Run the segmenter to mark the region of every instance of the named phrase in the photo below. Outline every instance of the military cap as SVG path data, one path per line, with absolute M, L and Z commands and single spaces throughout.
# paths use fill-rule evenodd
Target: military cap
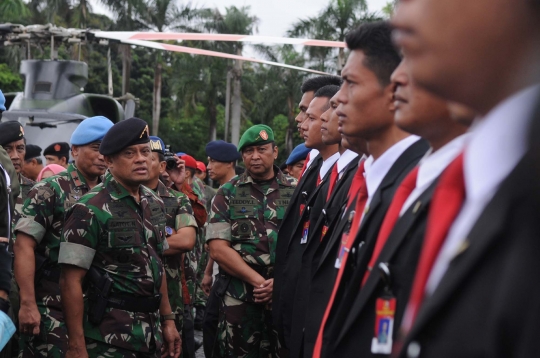
M 191 168 L 195 170 L 197 169 L 197 164 L 195 159 L 191 156 L 187 154 L 184 155 L 179 157 L 186 162 L 185 163 L 186 168 Z
M 164 143 L 162 139 L 156 136 L 151 136 L 149 137 L 150 141 L 150 146 L 152 151 L 164 154 L 166 148 Z
M 206 155 L 214 160 L 222 162 L 232 162 L 240 159 L 240 155 L 235 145 L 222 140 L 217 140 L 209 142 L 206 146 Z
M 107 132 L 113 125 L 112 121 L 105 117 L 101 116 L 96 116 L 84 119 L 77 127 L 73 133 L 70 141 L 71 145 L 85 145 L 94 142 L 102 140 Z
M 6 100 L 4 95 L 3 94 L 1 90 L 0 91 L 0 111 L 5 111 L 6 109 L 5 104 Z
M 305 160 L 307 156 L 311 149 L 307 148 L 304 143 L 302 143 L 295 147 L 289 156 L 286 162 L 287 165 L 291 165 L 301 160 Z
M 111 155 L 119 152 L 125 148 L 132 145 L 147 143 L 150 141 L 148 124 L 144 120 L 134 117 L 119 122 L 113 125 L 103 138 L 99 150 L 102 155 Z
M 21 124 L 17 121 L 8 121 L 0 123 L 0 145 L 3 146 L 15 141 L 17 141 L 24 138 L 24 130 Z
M 55 142 L 46 147 L 44 151 L 43 150 L 43 155 L 54 155 L 60 158 L 60 157 L 64 157 L 69 158 L 69 154 L 70 148 L 69 144 L 66 142 Z
M 265 125 L 260 124 L 253 126 L 244 132 L 239 142 L 238 151 L 241 152 L 246 146 L 262 145 L 274 142 L 274 134 L 271 128 Z
M 30 160 L 28 159 L 36 158 L 41 156 L 41 151 L 42 151 L 41 147 L 31 144 L 27 144 L 26 147 L 25 160 Z

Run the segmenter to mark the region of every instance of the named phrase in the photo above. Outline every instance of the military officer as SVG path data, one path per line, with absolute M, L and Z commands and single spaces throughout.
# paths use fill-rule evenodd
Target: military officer
M 102 183 L 80 199 L 67 213 L 61 241 L 58 261 L 62 266 L 60 283 L 65 319 L 69 336 L 69 346 L 66 357 L 160 357 L 162 349 L 171 356 L 178 357 L 180 353 L 180 337 L 174 323 L 175 317 L 171 310 L 163 266 L 163 252 L 167 249 L 165 207 L 159 197 L 141 184 L 148 181 L 150 175 L 151 155 L 148 126 L 144 120 L 131 118 L 115 124 L 104 137 L 99 149 L 109 169 L 105 174 Z M 83 282 L 86 278 L 86 297 L 83 301 Z
M 18 220 L 21 216 L 22 205 L 26 199 L 29 192 L 35 182 L 29 179 L 22 174 L 22 170 L 26 151 L 26 142 L 24 136 L 24 131 L 22 125 L 16 121 L 0 122 L 0 146 L 2 146 L 8 154 L 17 173 L 18 179 L 20 186 L 20 192 L 15 202 L 15 210 L 12 219 L 12 228 L 14 228 Z
M 41 157 L 42 148 L 38 146 L 29 143 L 26 147 L 25 159 L 24 159 L 22 171 L 23 175 L 32 180 L 36 181 L 38 176 L 40 172 L 43 168 L 43 163 Z
M 272 129 L 264 125 L 255 125 L 244 133 L 239 143 L 238 149 L 241 153 L 246 169 L 245 173 L 234 178 L 220 188 L 213 202 L 207 233 L 211 257 L 220 265 L 220 275 L 212 289 L 221 297 L 220 308 L 220 319 L 217 338 L 213 356 L 228 357 L 248 356 L 253 357 L 279 357 L 281 349 L 272 323 L 271 304 L 273 285 L 273 269 L 277 239 L 277 231 L 297 182 L 294 178 L 285 176 L 274 163 L 278 154 Z
M 152 151 L 152 163 L 150 167 L 150 179 L 144 184 L 150 188 L 161 198 L 164 203 L 166 212 L 166 236 L 170 248 L 165 251 L 164 266 L 166 275 L 169 298 L 172 311 L 176 316 L 175 322 L 178 331 L 182 333 L 182 321 L 184 310 L 182 290 L 181 270 L 182 254 L 191 251 L 195 247 L 197 225 L 189 199 L 185 194 L 166 187 L 159 179 L 159 175 L 165 171 L 166 163 L 164 156 L 165 144 L 159 137 L 150 136 L 150 144 Z
M 104 174 L 106 167 L 103 157 L 98 151 L 102 139 L 113 123 L 105 117 L 92 117 L 83 120 L 73 133 L 71 139 L 74 162 L 68 166 L 67 170 L 57 175 L 47 178 L 40 182 L 30 191 L 21 211 L 22 215 L 14 230 L 17 236 L 14 246 L 15 260 L 15 277 L 19 286 L 21 307 L 19 313 L 19 325 L 21 334 L 20 349 L 20 357 L 46 356 L 51 357 L 62 357 L 67 349 L 67 331 L 65 327 L 60 299 L 60 289 L 58 283 L 60 275 L 60 268 L 57 263 L 61 232 L 64 222 L 65 212 L 83 195 L 98 184 L 100 176 Z
M 45 157 L 47 165 L 52 164 L 57 164 L 62 166 L 66 168 L 68 167 L 69 160 L 69 156 L 70 148 L 68 143 L 64 142 L 54 142 L 44 149 L 43 154 Z

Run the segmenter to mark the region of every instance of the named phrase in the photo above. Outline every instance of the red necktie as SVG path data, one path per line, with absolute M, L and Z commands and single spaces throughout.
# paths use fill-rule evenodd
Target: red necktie
M 369 275 L 369 273 L 373 268 L 379 255 L 383 248 L 397 221 L 402 208 L 407 199 L 415 188 L 419 168 L 418 166 L 410 172 L 397 189 L 391 204 L 386 214 L 378 235 L 374 250 L 366 272 L 363 279 L 362 285 L 364 285 Z
M 465 187 L 463 171 L 463 154 L 460 154 L 448 167 L 443 173 L 433 195 L 427 223 L 426 232 L 412 289 L 403 322 L 403 327 L 407 333 L 412 326 L 424 297 L 426 285 L 433 266 L 450 228 L 461 209 L 465 196 Z
M 303 176 L 307 168 L 307 164 L 309 163 L 310 157 L 310 153 L 308 153 L 303 166 L 301 173 L 301 177 Z
M 362 162 L 355 175 L 351 188 L 352 190 L 356 180 L 356 183 L 358 193 L 354 217 L 348 234 L 343 235 L 339 255 L 344 254 L 341 258 L 341 263 L 332 292 L 331 296 L 325 311 L 318 334 L 314 349 L 313 358 L 320 358 L 322 348 L 322 344 L 325 325 L 330 313 L 345 269 L 349 251 L 354 243 L 359 228 L 362 215 L 368 196 L 365 178 L 364 177 L 364 162 Z M 353 200 L 350 200 L 348 206 L 350 205 Z
M 331 172 L 329 186 L 327 196 L 327 201 L 329 200 L 336 183 L 338 178 L 338 175 L 337 162 L 333 167 Z
M 321 182 L 321 177 L 319 172 L 316 183 L 316 187 L 317 185 L 318 187 Z

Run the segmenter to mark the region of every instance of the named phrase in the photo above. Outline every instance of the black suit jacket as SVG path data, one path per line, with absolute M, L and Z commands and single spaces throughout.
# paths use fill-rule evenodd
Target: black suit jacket
M 278 238 L 276 248 L 276 257 L 274 267 L 274 275 L 273 304 L 272 311 L 274 324 L 283 342 L 283 338 L 282 307 L 280 304 L 285 282 L 284 272 L 290 243 L 293 238 L 292 234 L 294 229 L 301 220 L 300 209 L 301 205 L 306 205 L 306 201 L 317 187 L 317 181 L 320 168 L 323 162 L 322 157 L 318 155 L 299 181 L 287 208 L 278 232 Z
M 341 209 L 347 202 L 349 196 L 347 196 L 351 183 L 358 166 L 359 156 L 350 162 L 344 170 L 342 178 L 337 183 L 328 201 L 326 199 L 327 195 L 318 195 L 311 211 L 310 220 L 312 224 L 310 225 L 308 241 L 301 259 L 301 266 L 297 281 L 296 292 L 293 302 L 291 324 L 290 357 L 301 357 L 303 348 L 303 339 L 305 318 L 307 311 L 307 304 L 309 300 L 309 293 L 310 289 L 312 261 L 317 250 L 321 244 L 321 237 L 324 224 L 329 227 L 328 235 L 331 235 L 332 228 L 338 222 Z M 325 182 L 323 187 L 320 193 L 328 193 L 329 180 Z M 326 243 L 326 239 L 322 244 Z
M 289 349 L 292 343 L 291 334 L 291 329 L 293 312 L 293 307 L 296 300 L 296 288 L 299 274 L 301 267 L 302 257 L 307 244 L 301 244 L 301 240 L 305 222 L 313 220 L 312 213 L 316 217 L 316 213 L 322 208 L 317 208 L 315 205 L 319 198 L 326 197 L 328 189 L 329 176 L 331 175 L 330 169 L 321 182 L 310 194 L 306 201 L 306 206 L 301 217 L 298 220 L 290 229 L 290 233 L 291 237 L 285 259 L 284 267 L 282 275 L 282 280 L 277 283 L 281 285 L 281 292 L 279 304 L 281 312 L 281 325 L 285 346 Z M 308 233 L 312 230 L 310 226 Z
M 432 295 L 425 299 L 399 357 L 454 357 L 527 358 L 540 356 L 538 340 L 540 329 L 540 287 L 537 283 L 540 272 L 540 221 L 538 215 L 540 211 L 540 147 L 537 143 L 540 130 L 535 130 L 535 139 L 529 152 L 500 186 L 486 207 L 449 264 L 448 269 Z M 540 124 L 539 115 L 536 124 Z
M 345 213 L 332 234 L 318 261 L 318 266 L 314 268 L 310 292 L 310 298 L 304 336 L 304 347 L 305 357 L 311 356 L 325 309 L 331 294 L 337 273 L 335 262 L 344 230 L 350 225 L 347 219 L 354 208 L 354 202 Z M 385 213 L 399 184 L 408 173 L 418 162 L 428 149 L 428 144 L 423 140 L 419 140 L 410 146 L 395 162 L 381 183 L 370 204 L 370 209 L 366 214 L 362 223 L 353 247 L 358 247 L 359 242 L 368 240 L 371 253 L 374 243 L 372 237 L 376 235 Z M 340 287 L 334 307 L 327 323 L 323 343 L 323 355 L 326 347 L 328 327 L 333 326 L 335 307 L 339 306 L 342 296 L 354 270 L 351 267 L 345 270 Z M 358 260 L 364 267 L 368 264 L 362 255 L 351 255 L 346 264 L 350 264 L 354 261 L 354 267 L 358 267 Z M 372 222 L 376 224 L 368 224 Z
M 335 357 L 348 357 L 352 356 L 369 357 L 380 357 L 384 355 L 371 353 L 371 342 L 373 337 L 376 317 L 376 300 L 389 292 L 396 298 L 396 310 L 394 321 L 393 339 L 395 341 L 410 294 L 423 241 L 431 199 L 438 179 L 420 195 L 397 221 L 370 274 L 365 284 L 355 297 L 353 304 L 349 309 L 341 329 L 333 333 L 329 352 Z M 383 276 L 378 267 L 379 263 L 385 263 L 390 271 L 390 277 Z

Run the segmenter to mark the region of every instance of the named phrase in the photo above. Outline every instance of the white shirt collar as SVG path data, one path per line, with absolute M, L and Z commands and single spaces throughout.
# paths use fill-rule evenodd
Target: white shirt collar
M 420 162 L 418 172 L 415 189 L 411 193 L 401 208 L 400 215 L 402 215 L 412 204 L 433 182 L 456 157 L 462 152 L 466 142 L 470 135 L 469 132 L 455 138 L 435 152 L 429 151 Z
M 498 105 L 480 122 L 473 132 L 464 154 L 464 172 L 467 200 L 471 200 L 493 194 L 499 185 L 510 173 L 525 153 L 527 146 L 527 133 L 540 87 L 540 84 L 528 88 L 519 92 Z
M 323 161 L 323 163 L 321 166 L 319 173 L 321 179 L 323 178 L 334 164 L 340 157 L 339 151 L 335 153 L 335 154 Z
M 310 158 L 306 166 L 306 169 L 310 167 L 319 153 L 320 152 L 316 149 L 312 149 L 308 154 Z
M 348 165 L 351 162 L 357 157 L 358 157 L 358 154 L 352 151 L 347 149 L 339 158 L 337 162 L 337 167 L 338 173 L 341 173 Z
M 415 135 L 411 135 L 394 144 L 394 145 L 387 150 L 376 160 L 371 156 L 364 163 L 366 183 L 368 194 L 368 202 L 370 202 L 373 195 L 376 191 L 384 178 L 394 163 L 401 155 L 404 151 L 421 138 Z

